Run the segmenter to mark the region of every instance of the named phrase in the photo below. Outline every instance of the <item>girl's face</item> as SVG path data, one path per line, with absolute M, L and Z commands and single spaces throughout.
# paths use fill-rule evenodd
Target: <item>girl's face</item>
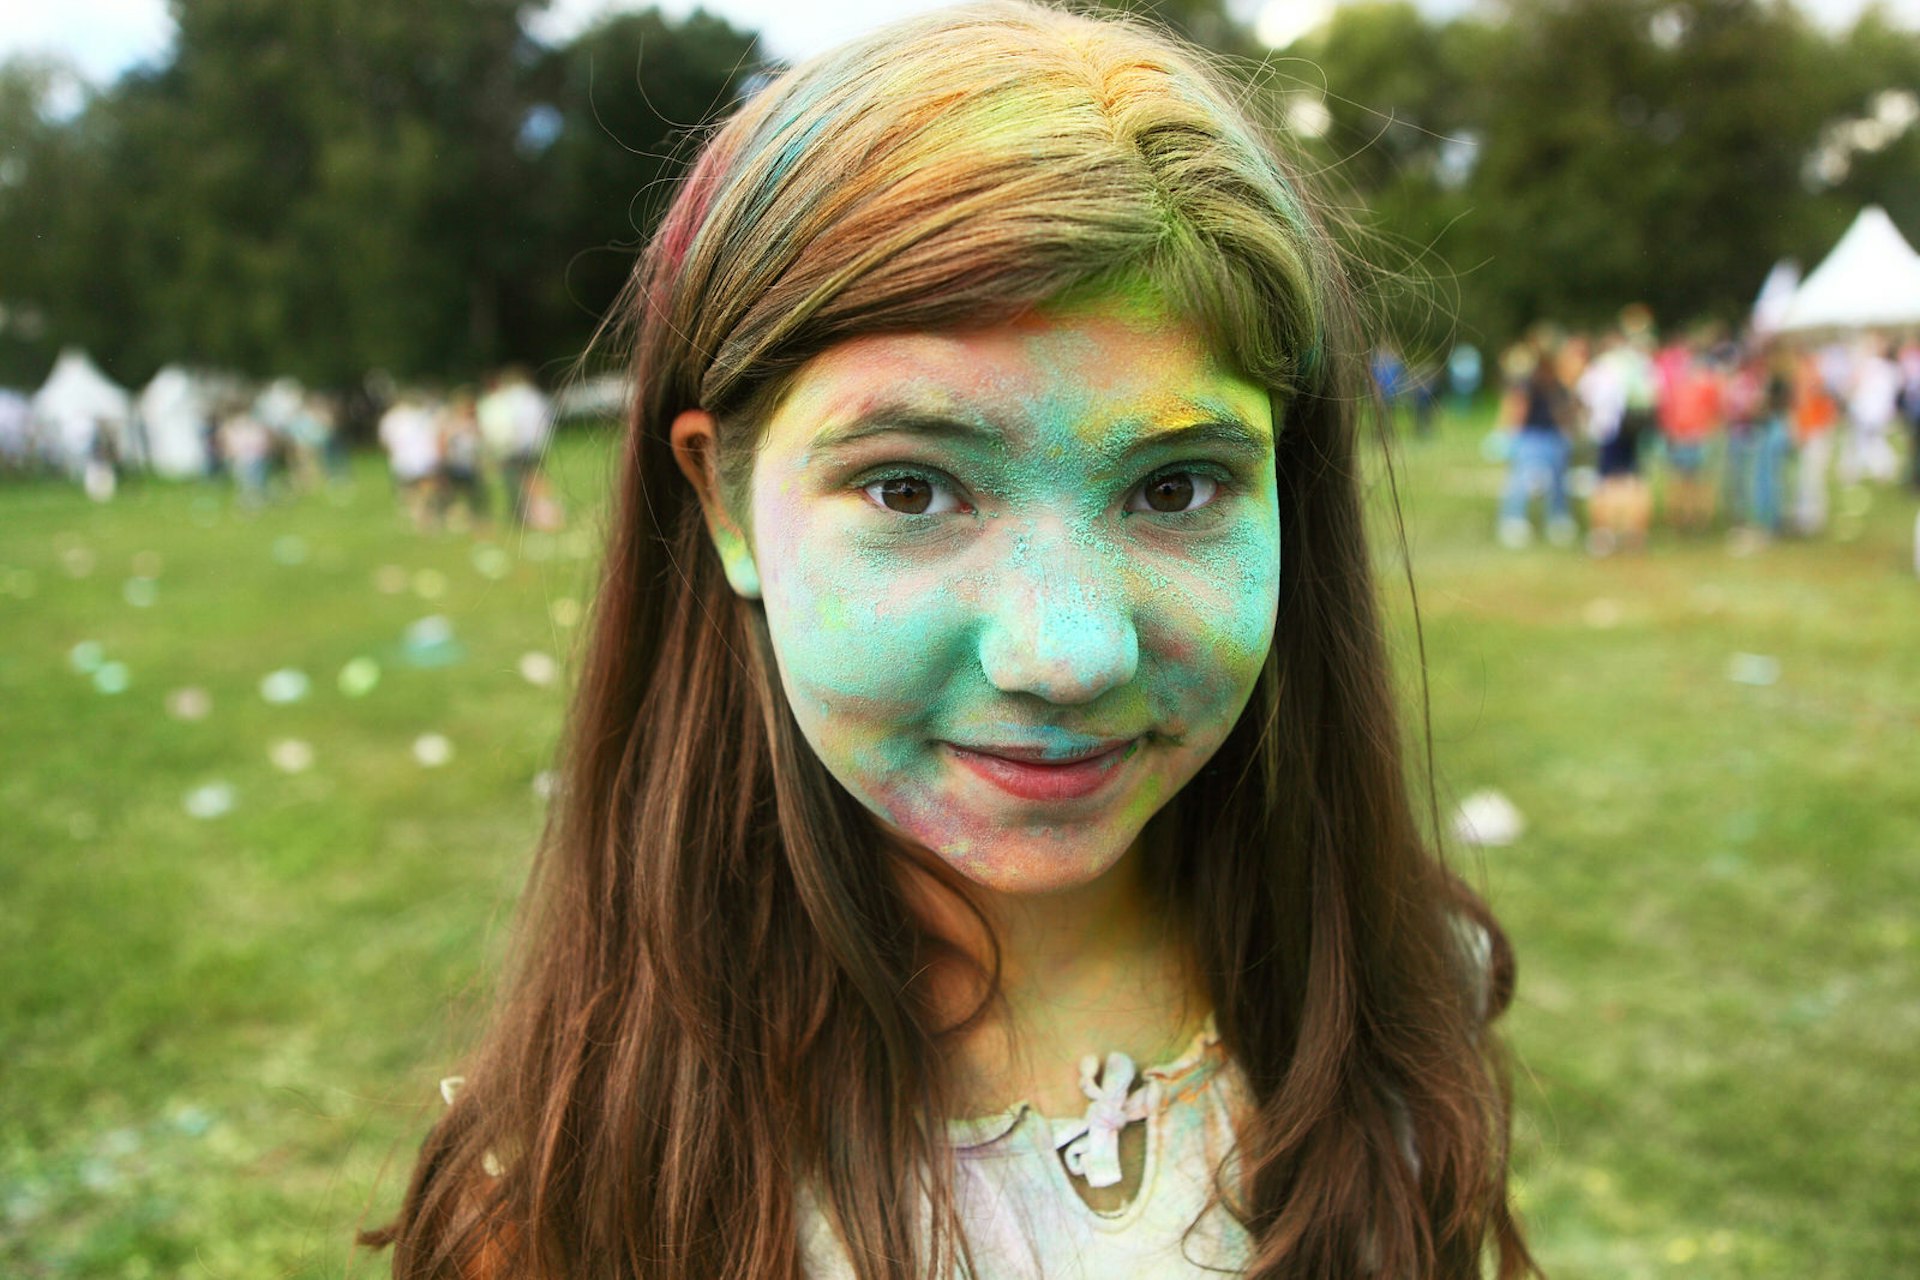
M 988 329 L 864 337 L 833 348 L 806 364 L 764 431 L 747 504 L 746 578 L 757 576 L 782 680 L 801 729 L 828 769 L 888 827 L 995 891 L 1032 894 L 1084 884 L 1117 864 L 1148 822 L 1214 754 L 1247 704 L 1273 637 L 1281 561 L 1270 397 L 1218 359 L 1195 328 L 1157 304 L 1111 297 Z

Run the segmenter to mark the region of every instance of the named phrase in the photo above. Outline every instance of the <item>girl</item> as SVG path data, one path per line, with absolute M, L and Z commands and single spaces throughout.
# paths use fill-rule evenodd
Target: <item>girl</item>
M 1541 340 L 1532 340 L 1506 357 L 1511 381 L 1499 407 L 1497 427 L 1509 434 L 1509 469 L 1500 503 L 1497 534 L 1501 544 L 1514 550 L 1529 544 L 1533 535 L 1527 511 L 1533 494 L 1545 492 L 1545 527 L 1549 541 L 1562 547 L 1571 543 L 1577 531 L 1569 505 L 1567 478 L 1571 457 L 1572 398 L 1558 368 L 1560 353 Z
M 628 297 L 637 384 L 602 586 L 552 818 L 529 894 L 523 946 L 490 1033 L 423 1151 L 398 1220 L 373 1239 L 394 1245 L 396 1275 L 488 1277 L 1364 1276 L 1517 1276 L 1530 1265 L 1506 1203 L 1507 1091 L 1487 1024 L 1510 992 L 1508 952 L 1485 910 L 1428 850 L 1409 803 L 1362 529 L 1352 419 L 1366 362 L 1327 235 L 1297 181 L 1201 57 L 1140 26 L 1000 1 L 909 19 L 782 75 L 709 139 L 643 259 Z

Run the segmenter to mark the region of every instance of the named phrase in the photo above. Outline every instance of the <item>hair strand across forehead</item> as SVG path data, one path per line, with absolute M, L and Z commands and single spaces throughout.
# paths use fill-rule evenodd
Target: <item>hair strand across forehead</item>
M 988 324 L 1109 279 L 1144 280 L 1201 325 L 1245 372 L 1286 394 L 1301 389 L 1324 337 L 1320 301 L 1332 270 L 1283 162 L 1243 119 L 1206 63 L 1145 29 L 1014 3 L 987 3 L 936 12 L 807 63 L 773 82 L 715 135 L 655 246 L 646 301 L 680 341 L 658 352 L 684 369 L 704 408 L 723 415 L 830 344 L 867 332 Z

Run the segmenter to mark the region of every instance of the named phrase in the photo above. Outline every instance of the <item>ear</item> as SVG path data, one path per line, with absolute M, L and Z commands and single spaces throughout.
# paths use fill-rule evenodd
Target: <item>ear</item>
M 717 445 L 716 424 L 711 414 L 697 409 L 684 411 L 675 418 L 670 429 L 670 441 L 676 463 L 697 494 L 711 538 L 719 554 L 727 580 L 736 594 L 749 600 L 761 598 L 761 585 L 753 554 L 743 528 L 728 514 L 720 497 L 716 458 Z

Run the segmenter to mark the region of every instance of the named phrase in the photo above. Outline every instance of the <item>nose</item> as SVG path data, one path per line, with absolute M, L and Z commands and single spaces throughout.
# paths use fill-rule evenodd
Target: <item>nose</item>
M 1056 704 L 1082 704 L 1132 680 L 1138 668 L 1139 644 L 1129 595 L 1100 551 L 1065 537 L 1023 539 L 996 588 L 980 642 L 980 660 L 988 680 L 1003 693 L 1031 693 Z

